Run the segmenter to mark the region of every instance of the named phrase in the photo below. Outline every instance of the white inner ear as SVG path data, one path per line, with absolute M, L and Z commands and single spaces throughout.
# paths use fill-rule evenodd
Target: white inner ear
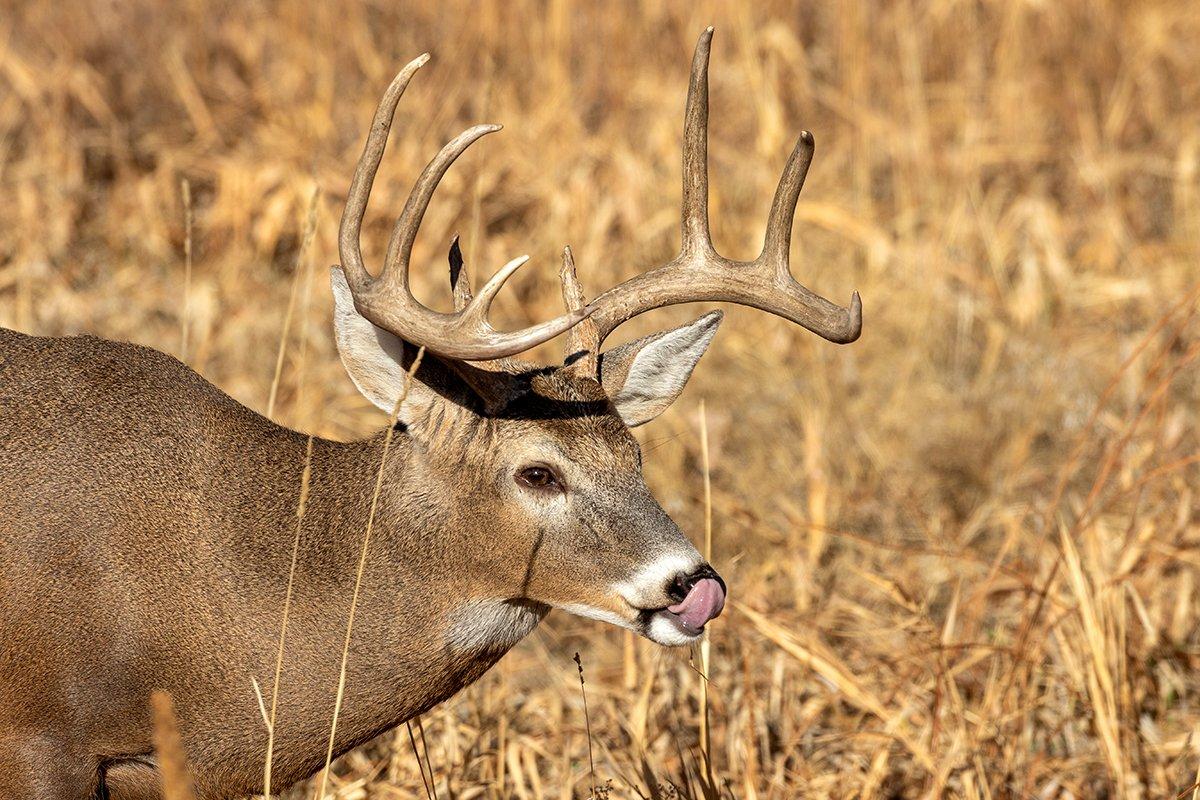
M 362 394 L 375 405 L 390 415 L 394 411 L 396 401 L 403 391 L 407 376 L 403 366 L 404 342 L 394 335 L 376 326 L 359 314 L 355 308 L 352 295 L 341 267 L 331 269 L 331 283 L 335 301 L 334 324 L 337 346 L 342 361 L 353 382 Z M 399 416 L 402 421 L 408 419 L 407 412 L 422 389 L 414 383 Z
M 663 412 L 681 393 L 697 363 L 708 347 L 718 327 L 720 318 L 719 314 L 708 314 L 689 325 L 675 329 L 648 343 L 634 356 L 625 381 L 611 401 L 626 424 L 633 427 L 649 422 Z

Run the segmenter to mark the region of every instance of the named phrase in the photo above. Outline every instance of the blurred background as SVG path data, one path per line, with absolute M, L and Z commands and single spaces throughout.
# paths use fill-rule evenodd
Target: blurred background
M 355 2 L 3 2 L 0 25 L 0 325 L 39 335 L 93 334 L 150 345 L 177 355 L 240 401 L 286 425 L 336 438 L 362 437 L 385 423 L 346 379 L 332 344 L 328 276 L 342 202 L 377 99 L 397 69 L 424 50 L 435 56 L 405 94 L 363 230 L 367 264 L 376 264 L 414 177 L 445 140 L 478 121 L 508 125 L 466 154 L 443 181 L 416 244 L 414 284 L 426 303 L 449 309 L 445 251 L 457 231 L 475 276 L 528 252 L 534 261 L 499 299 L 497 320 L 511 328 L 558 313 L 557 254 L 569 242 L 591 294 L 676 252 L 682 111 L 693 45 L 712 23 L 711 213 L 718 250 L 737 259 L 756 255 L 778 175 L 800 129 L 814 132 L 817 154 L 796 214 L 792 269 L 802 283 L 842 304 L 859 289 L 866 317 L 861 341 L 836 347 L 772 316 L 733 308 L 683 398 L 641 436 L 651 486 L 679 523 L 702 541 L 706 508 L 701 437 L 707 431 L 714 556 L 736 603 L 710 629 L 708 697 L 701 697 L 701 654 L 664 650 L 603 625 L 556 614 L 477 684 L 425 717 L 413 740 L 405 728 L 338 762 L 330 788 L 338 797 L 695 798 L 1017 798 L 1196 797 L 1200 744 L 1198 372 L 1200 348 L 1200 6 L 1184 2 L 921 0 L 850 3 Z M 618 339 L 689 320 L 701 308 L 671 308 L 636 320 Z M 579 651 L 587 679 L 587 716 L 572 655 Z M 533 355 L 561 358 L 556 342 Z

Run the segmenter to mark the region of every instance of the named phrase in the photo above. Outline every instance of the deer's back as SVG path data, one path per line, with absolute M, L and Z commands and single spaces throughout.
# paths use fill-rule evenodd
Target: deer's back
M 172 356 L 144 347 L 89 337 L 39 338 L 0 329 L 0 542 L 12 542 L 14 535 L 30 543 L 55 520 L 80 530 L 100 528 L 95 517 L 118 516 L 101 522 L 153 522 L 156 510 L 175 518 L 186 509 L 198 509 L 218 496 L 226 506 L 257 476 L 278 474 L 282 462 L 290 461 L 297 436 L 243 407 Z M 41 522 L 31 531 L 14 531 L 11 520 L 30 516 Z M 254 503 L 263 501 L 256 490 Z

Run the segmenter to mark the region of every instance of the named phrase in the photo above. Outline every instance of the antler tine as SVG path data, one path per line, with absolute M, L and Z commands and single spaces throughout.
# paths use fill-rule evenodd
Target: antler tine
M 857 291 L 853 291 L 849 308 L 845 309 L 812 292 L 795 280 L 790 271 L 790 247 L 795 209 L 815 152 L 814 138 L 808 130 L 801 132 L 780 178 L 769 214 L 763 249 L 755 263 L 774 271 L 776 283 L 791 295 L 800 297 L 805 305 L 814 312 L 811 321 L 797 320 L 799 324 L 835 343 L 848 343 L 857 339 L 861 331 L 861 299 Z
M 685 109 L 685 122 L 682 164 L 682 207 L 681 211 L 682 249 L 684 256 L 711 253 L 713 249 L 709 230 L 707 146 L 709 105 L 708 100 L 708 66 L 713 29 L 710 25 L 702 34 L 694 54 Z
M 408 289 L 408 266 L 413 244 L 434 192 L 452 163 L 474 143 L 484 136 L 502 129 L 501 125 L 489 124 L 474 126 L 461 133 L 445 145 L 423 170 L 413 188 L 400 216 L 395 223 L 389 242 L 381 278 L 387 276 L 399 266 L 399 271 L 394 279 L 397 285 Z
M 802 131 L 784 169 L 770 209 L 763 247 L 759 260 L 776 266 L 779 277 L 790 277 L 789 255 L 794 212 L 814 154 L 814 139 L 809 131 Z
M 468 129 L 446 144 L 423 170 L 393 228 L 380 276 L 372 277 L 363 264 L 359 239 L 367 202 L 384 150 L 398 102 L 414 73 L 429 60 L 427 53 L 409 63 L 393 80 L 378 107 L 352 181 L 339 232 L 339 253 L 356 308 L 365 318 L 405 340 L 448 358 L 463 360 L 490 360 L 515 355 L 561 334 L 591 314 L 593 308 L 580 309 L 532 327 L 509 333 L 496 332 L 486 319 L 489 308 L 504 282 L 527 260 L 527 256 L 509 262 L 472 298 L 456 236 L 450 251 L 452 289 L 455 297 L 455 313 L 445 314 L 427 308 L 412 296 L 407 273 L 413 244 L 432 195 L 448 168 L 468 147 L 484 135 L 500 130 L 500 125 L 480 125 Z
M 430 60 L 429 54 L 425 53 L 412 60 L 398 73 L 385 92 L 378 106 L 361 156 L 354 172 L 339 230 L 339 255 L 351 289 L 365 288 L 372 280 L 363 263 L 360 245 L 361 226 L 375 177 L 383 156 L 398 103 L 415 73 Z
M 583 353 L 575 363 L 586 374 L 594 374 L 596 367 L 597 354 L 599 349 L 599 333 L 593 321 L 588 318 L 566 333 L 566 356 L 569 358 L 579 353 Z M 565 306 L 568 311 L 575 311 L 584 307 L 584 294 L 578 278 L 572 250 L 569 246 L 564 246 L 560 276 L 562 293 Z
M 861 300 L 855 291 L 848 308 L 840 307 L 797 283 L 789 271 L 788 256 L 794 211 L 813 155 L 813 138 L 803 131 L 785 167 L 771 207 L 762 253 L 753 261 L 735 261 L 716 253 L 711 240 L 708 216 L 707 135 L 708 113 L 708 65 L 713 28 L 702 32 L 693 59 L 686 106 L 683 144 L 682 241 L 680 252 L 671 260 L 605 291 L 587 307 L 596 309 L 592 319 L 601 342 L 617 327 L 638 314 L 663 306 L 698 301 L 730 302 L 756 308 L 781 316 L 836 344 L 855 341 L 861 333 Z
M 530 260 L 528 255 L 523 255 L 509 261 L 502 267 L 482 286 L 469 305 L 463 312 L 464 315 L 477 315 L 481 324 L 486 324 L 486 317 L 497 294 L 510 277 Z

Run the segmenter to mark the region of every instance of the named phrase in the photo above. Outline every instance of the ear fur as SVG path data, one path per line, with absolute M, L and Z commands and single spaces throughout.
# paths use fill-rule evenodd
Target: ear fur
M 712 311 L 688 324 L 644 337 L 601 354 L 599 367 L 601 383 L 612 404 L 629 427 L 635 427 L 656 418 L 679 396 L 698 361 L 709 345 L 723 317 L 722 311 Z
M 354 305 L 353 297 L 342 269 L 336 266 L 331 269 L 331 283 L 334 299 L 334 328 L 339 355 L 351 379 L 362 394 L 376 406 L 390 415 L 394 410 L 396 402 L 402 393 L 417 350 L 389 332 L 376 326 L 359 314 Z M 399 414 L 400 421 L 410 423 L 427 411 L 435 399 L 429 387 L 414 379 Z

